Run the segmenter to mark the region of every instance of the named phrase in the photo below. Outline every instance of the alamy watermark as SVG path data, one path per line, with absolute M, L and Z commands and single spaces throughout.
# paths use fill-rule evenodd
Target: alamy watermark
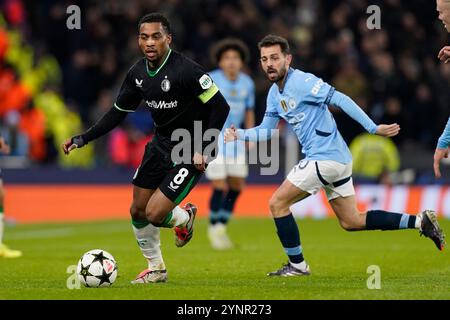
M 371 15 L 367 18 L 366 23 L 366 25 L 369 30 L 372 30 L 377 29 L 377 30 L 381 29 L 381 10 L 379 6 L 377 5 L 371 5 L 367 7 L 366 13 Z
M 81 10 L 79 6 L 75 5 L 71 5 L 67 7 L 66 12 L 69 15 L 66 20 L 66 27 L 70 30 L 75 30 L 73 29 L 80 30 L 81 28 Z
M 69 274 L 69 275 L 66 282 L 66 287 L 71 290 L 76 289 L 80 289 L 80 283 L 79 276 L 77 272 L 77 265 L 69 265 L 67 268 L 66 273 Z
M 366 284 L 368 289 L 371 290 L 377 289 L 381 289 L 381 270 L 379 266 L 377 265 L 369 265 L 366 270 L 367 274 L 371 274 L 370 275 L 367 279 Z
M 228 142 L 225 145 L 217 139 L 223 139 L 219 129 L 208 129 L 203 131 L 201 121 L 195 121 L 193 135 L 186 129 L 178 129 L 174 130 L 171 136 L 171 141 L 176 143 L 171 152 L 171 162 L 178 164 L 199 164 L 193 162 L 194 153 L 197 152 L 207 157 L 207 159 L 214 159 L 220 145 L 226 149 L 226 165 L 242 164 L 242 158 L 236 142 L 232 141 Z M 260 171 L 261 175 L 276 175 L 279 169 L 280 152 L 279 135 L 277 129 L 260 129 L 252 135 L 247 135 L 250 141 L 260 140 L 260 142 L 253 147 L 248 149 L 247 154 L 248 164 L 256 164 L 261 165 Z

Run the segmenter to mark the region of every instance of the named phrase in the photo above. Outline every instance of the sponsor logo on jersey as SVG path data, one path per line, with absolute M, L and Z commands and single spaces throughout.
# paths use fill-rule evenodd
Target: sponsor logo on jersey
M 164 80 L 161 83 L 161 88 L 164 92 L 168 92 L 169 91 L 171 87 L 171 83 L 170 82 L 167 78 L 167 75 Z
M 177 100 L 169 102 L 163 101 L 159 101 L 157 102 L 153 100 L 151 101 L 147 101 L 146 99 L 145 104 L 146 102 L 147 106 L 153 109 L 169 109 L 176 108 L 178 104 L 178 102 Z
M 212 86 L 213 82 L 211 78 L 206 74 L 204 74 L 199 80 L 200 85 L 202 89 L 206 90 L 210 88 Z
M 142 88 L 143 79 L 139 80 L 136 78 L 135 81 L 136 83 L 136 87 L 141 88 Z
M 311 91 L 311 92 L 313 95 L 317 95 L 319 92 L 321 88 L 324 83 L 325 82 L 321 79 L 319 79 L 314 85 Z

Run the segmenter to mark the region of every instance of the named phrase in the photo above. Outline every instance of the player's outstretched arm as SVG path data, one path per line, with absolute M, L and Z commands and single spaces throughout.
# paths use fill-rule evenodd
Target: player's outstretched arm
M 121 122 L 126 118 L 127 112 L 121 111 L 114 107 L 113 107 L 106 113 L 105 113 L 101 119 L 83 134 L 77 135 L 66 140 L 62 145 L 63 151 L 67 155 L 74 149 L 83 147 L 85 145 L 89 142 L 94 140 L 110 131 L 114 128 Z
M 434 157 L 434 161 L 433 165 L 435 176 L 436 178 L 440 178 L 441 174 L 439 166 L 440 161 L 444 158 L 448 158 L 450 142 L 450 116 L 446 126 L 446 127 L 443 133 L 440 138 L 439 138 L 437 147 L 435 151 Z
M 279 117 L 266 114 L 263 119 L 263 120 L 259 126 L 247 129 L 236 129 L 233 125 L 225 130 L 224 139 L 225 143 L 230 142 L 235 140 L 254 141 L 263 141 L 268 140 L 273 136 L 274 130 L 277 126 L 279 121 Z
M 334 91 L 332 98 L 331 96 L 330 104 L 340 108 L 353 119 L 359 123 L 364 127 L 367 132 L 374 134 L 378 134 L 377 130 L 377 126 L 370 118 L 351 98 L 344 94 L 338 91 Z M 384 129 L 380 133 L 380 135 L 383 135 Z
M 400 126 L 396 123 L 387 125 L 388 124 L 381 124 L 377 126 L 370 118 L 351 98 L 344 94 L 338 91 L 335 91 L 329 103 L 340 108 L 352 118 L 363 126 L 369 133 L 376 134 L 381 136 L 390 137 L 394 136 L 398 134 L 400 130 Z

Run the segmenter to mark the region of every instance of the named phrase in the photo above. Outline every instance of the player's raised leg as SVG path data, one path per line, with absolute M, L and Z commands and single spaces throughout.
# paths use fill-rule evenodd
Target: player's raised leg
M 290 211 L 290 206 L 294 203 L 308 197 L 310 194 L 293 185 L 287 178 L 272 196 L 269 203 L 270 210 L 273 217 L 277 229 L 277 233 L 283 247 L 289 259 L 288 263 L 284 265 L 280 269 L 268 274 L 270 276 L 295 276 L 310 275 L 310 269 L 303 256 L 303 250 L 301 244 L 299 230 L 293 215 Z
M 426 210 L 418 214 L 417 216 L 405 213 L 399 213 L 380 210 L 372 210 L 362 213 L 358 211 L 354 194 L 353 196 L 340 197 L 330 200 L 330 205 L 338 218 L 341 226 L 348 231 L 371 230 L 389 230 L 412 229 L 419 229 L 420 234 L 430 238 L 435 244 L 438 249 L 442 250 L 445 244 L 444 235 L 438 224 L 435 211 L 430 210 Z
M 17 250 L 13 250 L 4 244 L 3 244 L 4 222 L 4 190 L 2 181 L 0 178 L 0 257 L 9 258 L 17 258 L 22 256 L 22 252 Z
M 188 203 L 182 208 L 178 206 L 194 187 L 199 180 L 203 172 L 199 170 L 193 164 L 180 164 L 174 166 L 168 173 L 148 202 L 146 209 L 146 216 L 149 221 L 156 226 L 168 228 L 174 228 L 175 234 L 175 243 L 177 247 L 181 247 L 187 244 L 193 236 L 193 225 L 197 209 L 195 205 Z
M 141 272 L 132 283 L 164 282 L 167 281 L 167 270 L 162 255 L 160 245 L 160 230 L 149 222 L 146 216 L 145 210 L 148 202 L 155 190 L 153 189 L 147 189 L 134 186 L 133 191 L 133 201 L 130 210 L 132 222 L 132 227 L 138 244 L 144 257 L 148 260 L 148 268 Z
M 153 225 L 164 228 L 174 228 L 175 232 L 175 242 L 177 247 L 181 247 L 188 243 L 193 234 L 193 223 L 197 209 L 193 204 L 188 203 L 182 208 L 177 205 L 158 189 L 157 189 L 148 203 L 146 209 L 146 214 L 147 218 Z

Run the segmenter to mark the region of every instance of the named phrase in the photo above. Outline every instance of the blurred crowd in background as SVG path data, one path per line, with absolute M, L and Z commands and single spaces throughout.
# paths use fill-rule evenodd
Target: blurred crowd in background
M 340 131 L 355 153 L 355 174 L 368 168 L 364 163 L 379 163 L 379 169 L 360 174 L 379 178 L 381 172 L 412 168 L 419 172 L 427 172 L 431 167 L 432 152 L 449 116 L 450 89 L 450 64 L 438 63 L 437 54 L 442 46 L 449 43 L 447 33 L 437 18 L 435 1 L 424 0 L 344 1 L 306 0 L 112 0 L 100 1 L 2 0 L 0 23 L 0 106 L 1 132 L 12 146 L 13 154 L 26 156 L 34 164 L 84 167 L 117 165 L 131 167 L 138 165 L 146 142 L 152 137 L 152 121 L 149 112 L 142 107 L 108 136 L 92 144 L 72 157 L 63 157 L 58 147 L 64 139 L 87 128 L 111 107 L 127 70 L 141 56 L 137 44 L 137 24 L 141 16 L 148 12 L 159 11 L 167 15 L 172 24 L 175 49 L 189 56 L 209 70 L 215 68 L 210 59 L 210 49 L 215 42 L 228 36 L 239 37 L 250 47 L 251 59 L 245 70 L 256 83 L 256 122 L 261 121 L 265 108 L 265 98 L 270 85 L 260 69 L 257 42 L 268 33 L 278 34 L 289 40 L 294 58 L 292 66 L 317 75 L 351 97 L 378 123 L 400 123 L 402 132 L 391 141 L 376 141 L 362 134 L 363 128 L 338 109 L 331 107 Z M 68 30 L 66 7 L 76 3 L 81 9 L 81 30 Z M 381 8 L 381 30 L 370 30 L 367 26 L 367 6 L 376 4 Z

